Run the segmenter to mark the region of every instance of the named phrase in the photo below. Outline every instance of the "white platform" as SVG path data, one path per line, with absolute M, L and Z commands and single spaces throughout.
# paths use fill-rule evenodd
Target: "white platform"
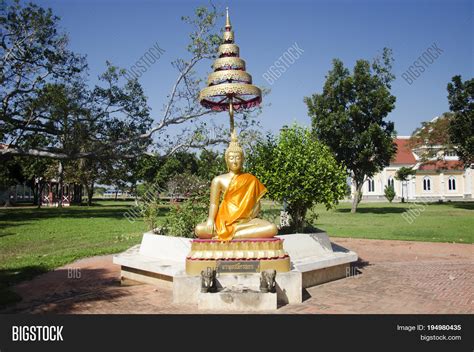
M 200 276 L 190 276 L 185 273 L 185 259 L 191 248 L 191 239 L 159 235 L 148 232 L 143 235 L 142 243 L 120 254 L 114 256 L 113 263 L 123 266 L 121 273 L 123 278 L 150 283 L 161 284 L 164 280 L 173 285 L 173 298 L 176 303 L 198 303 L 199 299 L 200 281 Z M 278 273 L 276 278 L 278 302 L 289 304 L 302 302 L 302 289 L 308 287 L 345 277 L 350 273 L 349 268 L 351 262 L 357 261 L 358 257 L 356 253 L 331 243 L 325 232 L 310 234 L 293 234 L 277 236 L 284 240 L 283 244 L 291 259 L 292 270 L 287 273 Z M 246 285 L 258 291 L 259 274 L 220 274 L 217 280 L 219 285 L 223 288 L 238 284 Z
M 346 264 L 357 261 L 358 257 L 356 253 L 347 249 L 330 242 L 329 238 L 325 232 L 311 234 L 295 234 L 276 236 L 284 239 L 284 248 L 288 253 L 290 257 L 292 265 L 292 269 L 303 273 L 335 266 Z

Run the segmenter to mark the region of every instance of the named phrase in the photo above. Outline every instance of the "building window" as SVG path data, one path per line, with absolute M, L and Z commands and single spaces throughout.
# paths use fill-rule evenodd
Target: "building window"
M 368 192 L 375 192 L 375 181 L 373 179 L 369 179 L 368 182 Z
M 457 155 L 456 151 L 451 150 L 449 151 L 445 151 L 444 155 L 447 157 L 456 157 Z
M 425 177 L 423 180 L 423 190 L 426 191 L 430 191 L 431 189 L 431 179 L 429 177 Z
M 453 191 L 457 190 L 456 189 L 456 180 L 454 176 L 450 176 L 448 180 L 448 190 Z
M 387 183 L 389 187 L 394 187 L 394 179 L 391 177 L 390 176 Z

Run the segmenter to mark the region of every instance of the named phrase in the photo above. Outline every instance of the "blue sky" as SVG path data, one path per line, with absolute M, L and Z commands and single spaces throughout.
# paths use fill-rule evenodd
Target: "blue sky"
M 397 97 L 396 108 L 388 117 L 394 122 L 399 135 L 408 135 L 421 123 L 448 110 L 446 87 L 452 76 L 460 73 L 464 79 L 472 78 L 474 70 L 473 57 L 474 36 L 473 1 L 432 1 L 345 1 L 214 1 L 221 10 L 229 6 L 236 42 L 240 46 L 241 56 L 247 63 L 247 71 L 253 76 L 254 84 L 271 88 L 271 93 L 266 97 L 263 112 L 259 117 L 263 128 L 275 132 L 284 125 L 295 121 L 304 125 L 311 124 L 302 98 L 321 91 L 333 58 L 340 58 L 350 69 L 359 58 L 371 59 L 380 53 L 383 47 L 390 47 L 395 55 L 394 72 L 397 78 L 392 87 L 392 93 Z M 155 117 L 159 117 L 166 96 L 177 76 L 170 63 L 174 58 L 186 56 L 185 48 L 190 27 L 181 21 L 181 16 L 190 15 L 197 6 L 206 5 L 208 1 L 173 1 L 50 0 L 34 2 L 50 8 L 61 18 L 61 28 L 69 34 L 71 48 L 78 53 L 87 54 L 92 84 L 99 73 L 104 72 L 106 59 L 119 67 L 129 68 L 156 42 L 166 51 L 163 55 L 140 79 Z M 270 86 L 262 76 L 295 41 L 303 51 L 299 59 Z M 442 52 L 411 85 L 400 76 L 434 43 Z M 200 72 L 205 78 L 212 62 L 201 65 Z M 224 25 L 224 18 L 219 25 Z

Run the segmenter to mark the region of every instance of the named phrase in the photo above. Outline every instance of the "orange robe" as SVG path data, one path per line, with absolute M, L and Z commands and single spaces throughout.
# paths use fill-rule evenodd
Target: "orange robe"
M 247 173 L 243 173 L 234 176 L 231 181 L 225 193 L 217 213 L 215 221 L 215 225 L 218 239 L 226 241 L 233 239 L 235 231 L 235 225 L 239 223 L 250 221 L 254 212 L 254 209 L 260 199 L 267 191 L 264 185 L 253 175 Z

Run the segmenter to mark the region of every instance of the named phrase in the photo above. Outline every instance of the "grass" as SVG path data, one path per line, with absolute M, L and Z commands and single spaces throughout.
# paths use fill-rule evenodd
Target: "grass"
M 101 201 L 90 207 L 84 206 L 74 206 L 61 209 L 53 208 L 45 208 L 37 209 L 32 207 L 0 209 L 0 305 L 13 302 L 20 299 L 8 288 L 17 283 L 84 257 L 120 252 L 140 242 L 143 232 L 147 229 L 141 218 L 132 223 L 123 216 L 133 202 L 119 201 Z M 413 218 L 411 224 L 404 219 L 414 205 L 410 204 L 367 203 L 361 204 L 356 214 L 350 214 L 350 204 L 342 203 L 336 209 L 327 211 L 321 206 L 315 207 L 319 217 L 314 225 L 327 232 L 330 236 L 341 237 L 469 243 L 474 243 L 474 203 L 449 203 L 418 206 L 419 216 Z M 264 218 L 277 220 L 280 208 L 266 201 L 263 206 Z
M 334 209 L 327 211 L 325 207 L 321 205 L 316 206 L 314 212 L 319 215 L 313 226 L 326 232 L 332 237 L 341 237 L 392 240 L 401 240 L 439 242 L 474 243 L 474 203 L 460 202 L 426 204 L 418 203 L 360 203 L 356 214 L 350 213 L 351 203 L 341 203 Z M 276 221 L 279 215 L 280 209 L 268 203 L 262 206 L 265 219 L 272 221 Z
M 100 202 L 96 205 L 91 207 L 83 206 L 73 206 L 61 209 L 55 208 L 13 208 L 0 210 L 0 306 L 4 303 L 12 302 L 19 299 L 15 294 L 7 290 L 9 286 L 84 257 L 120 252 L 140 242 L 145 226 L 141 218 L 133 223 L 128 221 L 123 215 L 132 203 L 118 202 Z
M 317 206 L 317 212 L 319 216 L 315 226 L 324 230 L 331 236 L 338 237 L 365 238 L 369 239 L 402 240 L 437 242 L 474 243 L 474 203 L 447 203 L 426 205 L 409 203 L 409 204 L 370 203 L 360 204 L 356 214 L 350 214 L 350 204 L 342 203 L 334 210 L 326 211 L 324 207 Z

